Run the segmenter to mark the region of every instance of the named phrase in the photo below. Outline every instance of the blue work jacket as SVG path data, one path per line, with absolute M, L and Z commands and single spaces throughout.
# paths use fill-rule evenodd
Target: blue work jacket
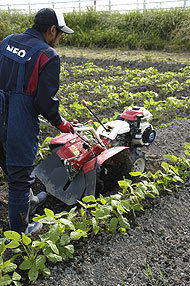
M 1 112 L 0 129 L 0 138 L 5 138 L 6 144 L 6 164 L 11 166 L 29 166 L 34 165 L 37 153 L 39 136 L 39 123 L 38 114 L 43 115 L 52 125 L 57 126 L 61 124 L 62 120 L 58 111 L 59 105 L 59 101 L 54 97 L 59 87 L 59 82 L 60 60 L 58 55 L 55 50 L 48 45 L 42 35 L 34 29 L 30 28 L 23 33 L 11 35 L 2 41 L 0 47 L 0 114 Z

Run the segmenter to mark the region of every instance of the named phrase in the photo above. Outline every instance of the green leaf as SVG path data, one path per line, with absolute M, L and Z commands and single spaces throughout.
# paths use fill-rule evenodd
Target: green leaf
M 105 219 L 110 217 L 110 212 L 112 211 L 112 207 L 110 206 L 103 206 L 102 208 L 96 211 L 95 218 L 98 219 Z
M 147 192 L 146 191 L 146 196 L 151 198 L 155 199 L 156 197 L 153 193 Z
M 11 261 L 10 259 L 8 260 L 7 260 L 1 265 L 1 269 L 3 269 L 10 265 Z
M 93 216 L 91 220 L 92 221 L 93 231 L 94 234 L 96 235 L 99 231 L 100 228 L 99 228 L 97 220 L 96 220 Z
M 122 228 L 129 229 L 130 227 L 130 225 L 127 219 L 122 216 L 119 216 L 118 219 L 119 219 L 119 223 Z
M 51 273 L 50 268 L 49 270 L 46 266 L 42 271 L 42 273 L 44 277 L 48 277 Z
M 121 206 L 128 212 L 131 210 L 129 202 L 126 200 L 122 200 L 121 202 Z
M 140 199 L 144 199 L 145 198 L 145 194 L 144 193 L 141 189 L 142 188 L 136 188 L 134 191 L 135 195 L 139 197 Z
M 47 243 L 46 242 L 42 240 L 43 241 L 33 241 L 32 243 L 32 247 L 35 248 L 39 247 L 40 249 L 45 247 Z
M 0 266 L 3 265 L 3 258 L 4 257 L 0 256 Z
M 45 224 L 55 224 L 56 223 L 56 219 L 53 217 L 44 217 L 38 220 L 38 221 Z
M 6 247 L 4 242 L 0 244 L 0 255 L 3 255 L 4 251 L 5 253 Z
M 8 238 L 13 240 L 18 241 L 21 239 L 21 235 L 18 233 L 14 231 L 5 231 L 4 234 L 4 236 Z
M 84 232 L 88 232 L 90 223 L 91 222 L 87 219 L 82 222 L 76 223 L 77 230 L 79 230 L 79 229 L 83 231 Z
M 59 255 L 51 253 L 52 254 L 47 255 L 48 260 L 49 260 L 54 263 L 59 262 L 63 261 L 62 260 L 62 257 Z
M 10 263 L 6 268 L 5 266 L 4 273 L 6 273 L 11 272 L 15 270 L 17 267 L 17 265 L 13 263 Z
M 61 218 L 60 221 L 62 224 L 66 225 L 69 229 L 74 230 L 75 228 L 73 223 L 68 219 Z
M 45 208 L 44 211 L 46 216 L 49 217 L 54 217 L 54 212 L 51 210 L 47 208 Z
M 84 197 L 83 196 L 82 201 L 87 203 L 92 202 L 96 202 L 96 200 L 94 196 L 92 195 L 88 196 Z
M 37 271 L 38 270 L 43 268 L 46 261 L 46 257 L 44 255 L 41 255 L 37 256 L 35 263 L 36 267 Z
M 111 230 L 113 233 L 116 229 L 116 227 L 118 223 L 118 219 L 114 217 L 114 218 L 111 219 L 109 225 L 110 232 Z
M 13 281 L 14 285 L 17 286 L 22 286 L 22 284 L 18 281 Z
M 50 240 L 53 242 L 55 242 L 60 238 L 58 237 L 62 234 L 61 233 L 59 229 L 59 225 L 60 224 L 56 223 L 52 225 L 48 232 L 44 233 L 45 234 L 40 235 L 40 238 L 45 241 Z
M 183 183 L 184 183 L 183 179 L 178 176 L 175 176 L 173 177 L 174 181 L 178 182 L 176 181 Z
M 69 211 L 67 219 L 70 220 L 72 220 L 77 214 L 78 213 L 74 211 L 78 208 L 76 207 L 74 207 Z
M 97 199 L 97 201 L 100 201 L 102 205 L 105 205 L 107 202 L 105 198 L 100 194 L 100 198 Z
M 149 184 L 149 186 L 154 194 L 159 195 L 159 192 L 157 188 L 154 184 Z
M 21 278 L 21 274 L 20 276 L 17 272 L 14 272 L 12 278 L 12 279 L 16 281 L 17 280 L 18 282 Z
M 41 215 L 35 214 L 35 218 L 34 216 L 33 221 L 37 222 L 41 219 L 45 217 L 45 215 Z
M 64 216 L 68 215 L 68 212 L 67 211 L 63 211 L 54 215 L 55 218 L 62 218 L 60 217 Z
M 13 240 L 5 246 L 7 247 L 5 248 L 16 248 L 21 244 L 17 241 Z
M 120 194 L 115 194 L 113 195 L 112 195 L 109 197 L 113 200 L 117 200 L 117 201 L 121 200 L 122 195 Z
M 85 232 L 79 229 L 76 230 L 78 231 L 72 231 L 70 234 L 71 241 L 72 240 L 78 240 L 82 237 L 87 237 L 87 232 Z
M 31 269 L 29 270 L 28 275 L 30 281 L 34 281 L 33 282 L 37 280 L 39 272 L 34 265 L 33 265 Z
M 74 252 L 74 246 L 72 245 L 68 245 L 64 247 L 65 250 L 71 254 L 75 253 Z
M 47 256 L 52 253 L 52 249 L 50 247 L 46 246 L 42 249 L 44 255 Z
M 121 212 L 124 213 L 122 212 L 126 213 L 128 212 L 124 209 L 126 208 L 124 208 L 120 205 L 117 205 L 116 208 L 120 214 Z
M 168 160 L 174 163 L 177 162 L 178 158 L 172 154 L 173 155 L 168 154 L 166 155 L 163 156 L 163 157 Z
M 22 240 L 24 244 L 25 245 L 29 245 L 31 242 L 31 238 L 27 236 L 23 233 L 22 234 Z
M 0 278 L 0 285 L 3 286 L 10 285 L 12 281 L 12 278 L 8 275 L 4 275 L 4 276 Z
M 130 175 L 134 177 L 141 176 L 143 175 L 141 172 L 137 171 L 135 172 L 129 172 L 129 176 Z
M 65 234 L 63 234 L 60 240 L 60 245 L 63 246 L 64 246 L 70 243 L 70 239 L 69 235 Z
M 81 206 L 85 209 L 86 209 L 87 205 L 80 201 L 77 202 L 80 203 Z
M 54 253 L 59 254 L 59 251 L 55 243 L 54 243 L 50 240 L 48 240 L 47 243 Z
M 26 258 L 19 266 L 19 269 L 23 270 L 27 270 L 31 268 L 33 264 L 32 263 L 29 259 L 30 258 Z
M 80 214 L 82 218 L 85 214 L 86 212 L 86 211 L 82 206 L 80 209 Z
M 125 189 L 127 189 L 128 185 L 126 181 L 124 180 L 120 180 L 122 181 L 118 181 L 118 186 L 119 184 L 120 188 Z
M 144 210 L 142 205 L 140 204 L 135 204 L 134 207 L 135 210 L 139 211 Z
M 168 163 L 164 162 L 163 161 L 161 165 L 164 170 L 168 173 L 169 169 L 169 167 Z

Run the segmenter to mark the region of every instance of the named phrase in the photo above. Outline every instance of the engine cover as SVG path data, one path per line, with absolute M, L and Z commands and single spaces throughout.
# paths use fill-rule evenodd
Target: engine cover
M 107 130 L 107 131 L 100 125 L 97 130 L 98 135 L 105 137 L 111 140 L 114 140 L 117 136 L 118 135 L 130 132 L 130 126 L 128 122 L 119 120 L 114 120 L 116 121 L 112 121 L 108 122 L 105 124 L 104 125 Z
M 152 114 L 147 110 L 143 107 L 135 106 L 131 107 L 130 107 L 124 110 L 124 111 L 120 116 L 121 118 L 131 121 L 136 121 L 137 119 L 137 115 L 143 115 L 143 122 L 144 120 L 148 121 L 152 116 Z

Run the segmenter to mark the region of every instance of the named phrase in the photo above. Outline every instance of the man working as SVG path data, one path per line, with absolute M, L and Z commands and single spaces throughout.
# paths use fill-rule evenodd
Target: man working
M 23 33 L 10 35 L 1 42 L 0 47 L 0 165 L 7 177 L 9 189 L 8 192 L 8 212 L 10 229 L 19 232 L 29 233 L 37 231 L 41 228 L 41 223 L 37 222 L 29 223 L 29 214 L 33 214 L 37 207 L 45 201 L 46 197 L 46 192 L 41 192 L 35 197 L 32 192 L 31 187 L 34 182 L 35 178 L 33 170 L 38 148 L 39 132 L 39 124 L 38 115 L 41 114 L 54 126 L 63 132 L 74 132 L 72 125 L 61 117 L 59 113 L 59 101 L 54 97 L 59 87 L 60 59 L 54 48 L 60 39 L 60 36 L 63 32 L 69 34 L 75 32 L 66 26 L 63 15 L 50 8 L 44 8 L 37 12 L 34 19 L 34 25 Z

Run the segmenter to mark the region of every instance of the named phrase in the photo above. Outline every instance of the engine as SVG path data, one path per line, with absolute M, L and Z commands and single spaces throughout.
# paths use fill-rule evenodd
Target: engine
M 108 122 L 102 126 L 98 126 L 97 132 L 100 137 L 104 143 L 107 147 L 120 146 L 136 147 L 141 146 L 148 145 L 154 141 L 156 133 L 149 121 L 152 117 L 151 113 L 143 107 L 135 106 L 127 108 L 124 112 L 117 117 L 116 120 Z

